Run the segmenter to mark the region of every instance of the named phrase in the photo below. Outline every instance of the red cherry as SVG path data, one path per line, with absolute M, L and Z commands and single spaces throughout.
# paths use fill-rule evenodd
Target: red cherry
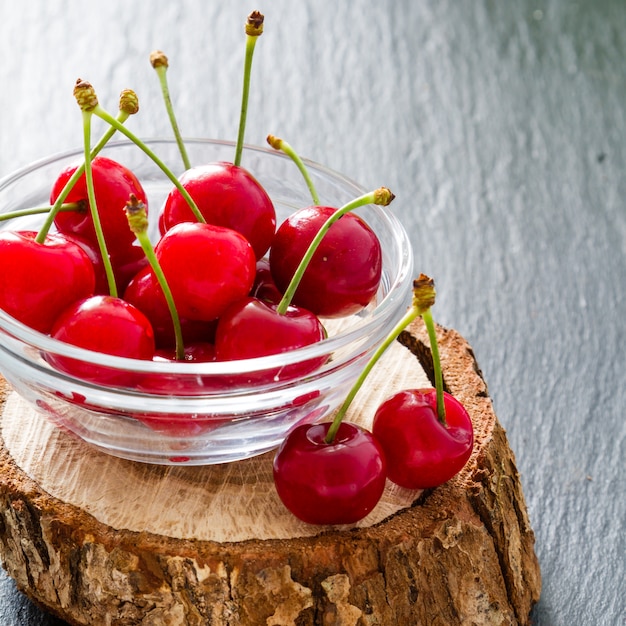
M 108 294 L 109 290 L 106 275 L 102 258 L 94 243 L 76 235 L 68 234 L 64 234 L 63 237 L 79 246 L 89 258 L 93 266 L 95 278 L 95 286 L 93 292 L 95 294 Z
M 147 205 L 147 197 L 138 178 L 126 166 L 106 157 L 98 156 L 92 160 L 93 179 L 98 213 L 109 253 L 121 261 L 127 254 L 132 252 L 135 236 L 130 230 L 124 209 L 131 193 Z M 55 224 L 59 231 L 79 235 L 98 246 L 94 227 L 89 206 L 86 179 L 84 173 L 68 194 L 66 202 L 82 202 L 86 208 L 74 211 L 60 211 L 55 218 Z M 67 168 L 60 173 L 53 185 L 50 197 L 51 205 L 56 200 L 66 183 L 77 169 L 76 165 Z
M 284 314 L 279 314 L 276 309 L 276 305 L 253 298 L 245 298 L 235 303 L 225 311 L 218 321 L 215 340 L 216 357 L 218 361 L 222 361 L 260 357 L 289 351 L 315 343 L 325 338 L 325 330 L 318 318 L 308 311 L 299 307 L 289 306 Z M 326 357 L 285 365 L 281 370 L 269 370 L 262 373 L 262 379 L 274 380 L 293 378 L 314 370 L 325 362 Z
M 115 257 L 111 257 L 111 262 L 118 291 L 123 292 L 131 279 L 139 270 L 147 266 L 148 262 L 141 247 L 135 246 L 131 246 L 123 259 L 119 260 Z M 85 252 L 90 259 L 94 267 L 96 281 L 94 294 L 105 295 L 109 295 L 109 287 L 102 257 L 97 244 L 82 237 L 77 235 L 65 234 L 65 238 L 78 244 Z
M 256 273 L 254 283 L 249 296 L 255 297 L 261 300 L 276 304 L 280 303 L 283 295 L 277 287 L 272 276 L 269 261 L 266 257 L 257 261 L 256 268 Z
M 114 254 L 110 256 L 116 284 L 119 293 L 123 293 L 131 279 L 141 270 L 148 266 L 148 261 L 141 247 L 135 245 L 128 248 L 123 257 L 119 257 Z
M 228 228 L 195 222 L 177 224 L 165 233 L 155 247 L 155 253 L 167 280 L 179 315 L 188 319 L 210 321 L 219 317 L 229 305 L 248 295 L 253 283 L 255 274 L 255 257 L 251 245 L 240 233 Z
M 217 419 L 209 415 L 185 415 L 170 413 L 145 413 L 143 414 L 133 414 L 132 417 L 151 429 L 156 432 L 169 437 L 184 439 L 204 434 L 217 428 L 228 422 L 226 419 Z
M 155 350 L 153 330 L 147 318 L 136 308 L 122 299 L 104 295 L 100 295 L 81 300 L 69 306 L 57 319 L 51 331 L 52 336 L 61 341 L 96 352 L 135 359 L 152 360 Z M 70 358 L 56 356 L 49 359 L 56 368 L 87 380 L 108 384 L 132 385 L 131 374 L 103 366 L 97 366 L 90 362 L 85 362 Z
M 251 243 L 257 259 L 261 258 L 270 247 L 276 228 L 276 213 L 270 197 L 257 180 L 245 169 L 228 162 L 217 162 L 194 167 L 184 172 L 180 178 L 180 182 L 194 200 L 200 212 L 208 223 L 233 229 L 241 233 Z M 160 222 L 163 232 L 182 222 L 195 222 L 196 220 L 186 201 L 175 187 L 167 196 L 162 212 Z
M 382 272 L 382 256 L 380 242 L 370 227 L 357 215 L 348 213 L 335 222 L 328 230 L 306 269 L 292 302 L 309 310 L 322 317 L 338 317 L 355 313 L 367 306 L 377 292 Z M 323 224 L 337 210 L 331 207 L 311 206 L 296 211 L 281 224 L 272 243 L 270 254 L 270 264 L 272 275 L 279 290 L 284 292 L 313 239 Z
M 285 505 L 296 517 L 310 524 L 352 524 L 365 517 L 378 503 L 385 487 L 385 457 L 379 444 L 369 432 L 352 423 L 342 422 L 333 442 L 329 444 L 325 440 L 330 424 L 303 424 L 291 431 L 278 449 L 273 465 L 274 481 L 279 496 Z
M 214 343 L 198 341 L 192 343 L 190 342 L 185 345 L 184 352 L 184 361 L 190 363 L 214 362 L 216 360 Z M 173 347 L 157 349 L 154 356 L 155 361 L 173 362 L 177 361 L 175 348 Z
M 418 389 L 399 392 L 384 402 L 378 409 L 374 418 L 372 432 L 381 444 L 386 456 L 388 477 L 393 482 L 403 487 L 414 489 L 433 488 L 446 482 L 462 469 L 471 455 L 473 443 L 473 427 L 469 415 L 461 403 L 449 394 L 444 393 L 444 402 L 447 426 L 440 421 L 437 414 L 436 391 L 432 389 Z
M 0 308 L 23 323 L 38 331 L 45 333 L 49 332 L 55 320 L 62 311 L 73 302 L 93 294 L 95 286 L 95 275 L 93 266 L 87 254 L 75 243 L 58 234 L 48 234 L 43 245 L 36 242 L 37 233 L 33 231 L 1 231 L 0 236 Z
M 154 330 L 156 347 L 160 349 L 166 349 L 175 347 L 175 333 L 171 314 L 162 289 L 151 267 L 147 266 L 139 271 L 129 282 L 124 292 L 123 298 L 138 308 L 149 319 Z M 215 333 L 216 320 L 210 322 L 188 319 L 179 317 L 184 345 L 200 341 L 213 341 Z
M 228 420 L 218 419 L 210 415 L 166 413 L 134 413 L 133 417 L 155 431 L 173 437 L 184 438 L 196 436 L 214 429 Z M 141 376 L 136 384 L 137 389 L 155 394 L 171 396 L 184 396 L 204 394 L 207 390 L 206 377 L 194 376 L 172 375 L 155 373 L 151 375 Z M 206 342 L 185 344 L 185 362 L 192 363 L 215 362 L 215 352 L 213 344 Z M 156 350 L 154 360 L 160 362 L 176 360 L 176 352 L 174 348 L 166 350 Z

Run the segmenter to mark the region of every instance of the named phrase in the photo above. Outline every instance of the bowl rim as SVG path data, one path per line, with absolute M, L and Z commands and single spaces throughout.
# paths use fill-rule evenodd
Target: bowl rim
M 410 278 L 413 268 L 413 250 L 408 234 L 400 220 L 386 206 L 366 205 L 381 216 L 390 226 L 392 232 L 401 245 L 399 271 L 390 283 L 388 292 L 364 320 L 353 328 L 345 330 L 311 345 L 274 355 L 229 361 L 195 363 L 171 361 L 139 360 L 96 352 L 68 344 L 33 329 L 0 310 L 0 332 L 7 334 L 39 351 L 89 362 L 96 366 L 104 366 L 121 370 L 150 374 L 177 375 L 199 375 L 221 376 L 276 368 L 330 354 L 353 342 L 375 334 L 381 318 L 400 296 L 408 304 L 408 295 L 410 291 Z M 0 192 L 18 180 L 42 168 L 63 160 L 81 157 L 84 153 L 83 148 L 74 148 L 48 155 L 17 169 L 0 179 Z M 330 177 L 342 185 L 348 185 L 357 191 L 366 192 L 362 186 L 344 175 L 313 160 L 303 157 L 302 159 L 313 172 Z M 190 145 L 216 145 L 222 147 L 235 147 L 235 141 L 206 138 L 184 137 L 184 142 Z M 274 149 L 251 144 L 244 144 L 244 153 L 256 152 L 275 158 L 290 160 L 288 156 Z M 135 145 L 131 140 L 110 140 L 100 154 L 105 154 L 108 149 L 131 147 Z M 148 146 L 164 143 L 171 145 L 176 143 L 172 137 L 151 137 L 142 139 Z

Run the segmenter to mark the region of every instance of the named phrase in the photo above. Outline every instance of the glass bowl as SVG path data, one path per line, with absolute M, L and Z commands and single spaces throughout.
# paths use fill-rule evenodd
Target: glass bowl
M 362 312 L 340 321 L 328 320 L 328 338 L 316 344 L 287 353 L 232 362 L 188 363 L 143 361 L 112 356 L 77 348 L 35 331 L 0 310 L 0 372 L 18 394 L 60 428 L 67 429 L 97 449 L 122 458 L 149 463 L 198 465 L 231 462 L 275 449 L 292 427 L 304 422 L 323 419 L 339 406 L 374 350 L 404 313 L 410 300 L 414 256 L 407 233 L 389 208 L 369 205 L 356 211 L 380 237 L 383 254 L 382 280 L 374 301 Z M 259 180 L 275 203 L 278 224 L 296 209 L 312 204 L 309 191 L 296 165 L 280 151 L 246 145 L 241 164 Z M 82 159 L 82 149 L 45 158 L 0 180 L 0 213 L 47 204 L 52 183 L 63 168 Z M 146 154 L 128 141 L 110 142 L 101 154 L 127 165 L 139 177 L 147 193 L 152 233 L 158 232 L 157 217 L 171 183 Z M 341 175 L 315 163 L 305 161 L 323 203 L 338 207 L 367 191 Z M 114 368 L 129 381 L 125 386 L 103 386 L 56 370 L 51 364 L 59 357 L 71 357 L 99 367 Z M 200 139 L 186 140 L 189 156 L 193 164 L 233 160 L 235 149 L 233 142 Z M 292 380 L 265 380 L 259 373 L 289 367 L 314 358 L 324 363 L 316 369 Z M 146 144 L 179 175 L 183 168 L 175 141 L 155 138 Z M 0 222 L 0 229 L 38 229 L 44 217 L 34 215 Z M 137 379 L 161 380 L 167 388 L 184 390 L 158 394 L 142 391 Z

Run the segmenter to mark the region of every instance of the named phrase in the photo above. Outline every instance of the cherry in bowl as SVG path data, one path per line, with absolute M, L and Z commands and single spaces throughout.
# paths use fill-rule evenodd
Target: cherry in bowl
M 372 229 L 355 213 L 348 213 L 335 222 L 324 236 L 305 271 L 293 298 L 293 303 L 303 307 L 322 317 L 340 317 L 356 313 L 367 306 L 377 292 L 382 272 L 382 252 L 380 242 Z M 278 289 L 284 293 L 287 288 L 309 246 L 322 226 L 338 210 L 333 207 L 316 205 L 299 209 L 282 222 L 274 238 L 270 253 L 270 267 L 271 275 Z
M 257 259 L 262 258 L 269 248 L 274 236 L 276 227 L 276 214 L 272 200 L 258 180 L 246 169 L 228 162 L 212 162 L 195 166 L 185 171 L 179 178 L 180 182 L 194 200 L 207 223 L 233 229 L 245 236 L 252 246 Z M 165 201 L 160 218 L 161 231 L 165 232 L 179 223 L 196 221 L 185 199 L 177 188 L 172 188 Z

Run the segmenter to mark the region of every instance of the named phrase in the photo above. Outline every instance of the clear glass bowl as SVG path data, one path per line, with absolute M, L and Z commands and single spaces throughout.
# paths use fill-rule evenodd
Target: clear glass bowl
M 59 427 L 67 429 L 94 447 L 119 457 L 148 463 L 200 465 L 235 461 L 271 450 L 279 444 L 290 429 L 301 422 L 323 419 L 339 406 L 375 348 L 405 311 L 410 299 L 414 258 L 406 231 L 390 209 L 369 205 L 356 211 L 380 237 L 383 253 L 383 276 L 376 298 L 367 309 L 338 323 L 329 320 L 329 338 L 317 344 L 279 355 L 229 362 L 195 364 L 144 361 L 115 357 L 70 346 L 32 330 L 0 310 L 0 372 L 24 399 Z M 311 203 L 309 191 L 299 171 L 288 157 L 274 150 L 249 146 L 244 149 L 242 164 L 262 183 L 274 202 L 279 223 L 292 212 Z M 0 213 L 47 204 L 52 183 L 64 167 L 82 157 L 82 149 L 45 158 L 0 180 Z M 172 184 L 142 150 L 126 141 L 112 142 L 101 153 L 130 167 L 140 179 L 148 195 L 152 229 L 156 233 L 158 212 Z M 339 207 L 366 191 L 352 181 L 314 162 L 306 162 L 323 203 Z M 61 355 L 127 373 L 128 387 L 109 387 L 87 382 L 55 369 L 49 364 Z M 192 164 L 233 160 L 235 148 L 232 142 L 197 139 L 185 142 Z M 294 380 L 265 382 L 254 374 L 327 356 L 321 367 Z M 141 390 L 134 381 L 144 376 L 183 388 L 197 388 L 198 379 L 205 382 L 202 393 L 152 394 Z M 170 139 L 147 141 L 152 150 L 178 174 L 183 169 L 176 143 Z M 0 222 L 0 229 L 37 229 L 44 219 L 39 215 Z

